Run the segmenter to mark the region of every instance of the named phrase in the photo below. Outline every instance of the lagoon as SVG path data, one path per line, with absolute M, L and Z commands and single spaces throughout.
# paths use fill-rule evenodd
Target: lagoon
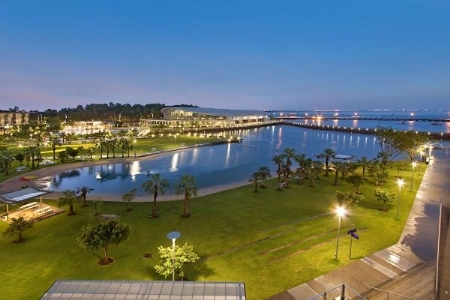
M 277 166 L 272 162 L 273 156 L 280 153 L 287 147 L 295 149 L 297 154 L 305 154 L 307 158 L 314 159 L 327 148 L 331 148 L 338 154 L 351 155 L 358 159 L 365 155 L 370 159 L 375 157 L 380 150 L 376 137 L 372 135 L 355 134 L 327 131 L 322 131 L 279 125 L 272 125 L 261 128 L 244 130 L 237 130 L 232 134 L 243 138 L 243 142 L 193 148 L 167 153 L 162 156 L 120 163 L 113 163 L 101 165 L 95 165 L 67 171 L 55 176 L 53 181 L 49 184 L 48 189 L 54 191 L 74 190 L 81 186 L 88 186 L 93 189 L 90 196 L 101 195 L 115 195 L 120 197 L 131 189 L 136 188 L 138 196 L 146 195 L 142 188 L 142 183 L 150 179 L 148 174 L 157 173 L 170 182 L 170 187 L 165 192 L 169 195 L 175 193 L 174 186 L 184 174 L 195 176 L 199 189 L 217 186 L 248 182 L 253 172 L 262 166 L 270 167 L 273 177 Z

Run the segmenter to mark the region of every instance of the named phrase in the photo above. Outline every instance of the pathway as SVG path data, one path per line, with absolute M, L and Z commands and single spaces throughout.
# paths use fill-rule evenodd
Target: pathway
M 397 244 L 354 262 L 269 298 L 271 300 L 324 299 L 319 295 L 327 291 L 327 299 L 333 299 L 341 295 L 341 287 L 343 283 L 346 287 L 345 292 L 346 299 L 352 299 L 360 295 L 371 299 L 413 299 L 430 300 L 434 299 L 436 264 L 439 224 L 439 213 L 441 200 L 445 206 L 450 207 L 450 150 L 435 150 L 433 154 L 435 158 L 426 171 L 402 234 Z M 440 271 L 439 299 L 450 299 L 450 233 L 444 229 L 441 248 Z M 448 225 L 450 219 L 446 218 L 443 225 Z

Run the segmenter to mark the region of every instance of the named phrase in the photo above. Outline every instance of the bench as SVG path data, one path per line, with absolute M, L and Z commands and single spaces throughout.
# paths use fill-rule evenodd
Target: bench
M 53 213 L 53 209 L 50 207 L 44 207 L 46 208 L 39 209 L 33 212 L 33 215 L 38 217 L 48 214 Z
M 35 208 L 39 207 L 39 206 L 37 202 L 33 202 L 28 204 L 27 204 L 20 207 L 19 210 L 23 210 Z
M 16 168 L 16 171 L 19 172 L 23 171 L 23 170 L 27 168 L 24 166 L 20 166 Z

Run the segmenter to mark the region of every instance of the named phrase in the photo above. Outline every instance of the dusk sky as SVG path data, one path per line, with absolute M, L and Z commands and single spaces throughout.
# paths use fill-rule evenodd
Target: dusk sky
M 37 110 L 69 108 L 94 103 L 162 103 L 169 105 L 184 103 L 204 107 L 242 109 L 338 109 L 407 108 L 450 109 L 450 0 L 359 1 L 242 1 L 180 1 L 160 0 L 156 1 L 1 0 L 0 8 L 0 109 L 7 110 L 16 106 L 25 110 Z

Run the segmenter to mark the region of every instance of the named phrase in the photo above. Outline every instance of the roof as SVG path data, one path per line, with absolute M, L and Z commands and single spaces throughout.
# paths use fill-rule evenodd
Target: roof
M 51 299 L 54 300 L 62 299 L 66 300 L 77 299 L 83 300 L 102 299 L 150 299 L 161 300 L 171 299 L 173 300 L 180 299 L 201 300 L 199 299 L 222 300 L 246 300 L 244 282 L 205 282 L 183 281 L 130 281 L 86 280 L 57 280 L 42 297 L 41 300 Z
M 177 109 L 185 111 L 200 113 L 209 115 L 224 116 L 240 116 L 257 115 L 266 116 L 267 114 L 268 113 L 262 110 L 245 110 L 223 109 L 210 108 L 196 107 L 166 107 L 161 110 L 173 109 Z
M 346 160 L 353 159 L 353 156 L 349 155 L 340 154 L 336 154 L 334 157 L 335 159 L 339 159 Z
M 0 196 L 0 201 L 5 202 L 3 203 L 14 204 L 19 203 L 36 197 L 50 193 L 50 191 L 39 190 L 39 189 L 29 187 L 20 190 L 1 195 Z

